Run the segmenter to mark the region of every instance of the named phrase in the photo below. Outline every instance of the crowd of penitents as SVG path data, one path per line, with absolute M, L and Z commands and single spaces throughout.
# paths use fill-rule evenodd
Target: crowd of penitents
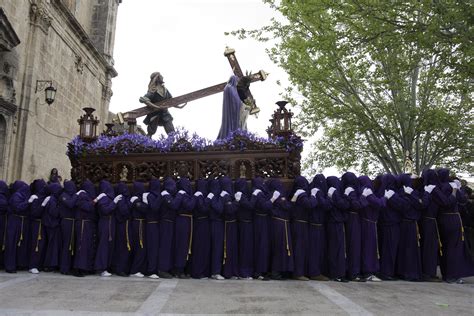
M 474 275 L 474 264 L 467 253 L 460 211 L 467 200 L 466 192 L 457 180 L 450 180 L 448 169 L 424 170 L 421 180 L 406 174 L 399 175 L 385 174 L 373 179 L 347 172 L 340 178 L 318 174 L 309 182 L 303 177 L 296 177 L 292 189 L 288 191 L 279 179 L 238 179 L 234 181 L 227 177 L 197 180 L 194 187 L 188 179 L 151 179 L 147 185 L 142 182 L 112 184 L 103 180 L 96 186 L 86 179 L 77 189 L 73 181 L 47 183 L 39 178 L 29 185 L 20 180 L 9 185 L 0 181 L 0 265 L 9 273 L 27 269 L 32 273 L 53 271 L 80 276 L 97 273 L 104 277 L 111 275 L 160 278 L 261 279 L 278 279 L 354 281 L 374 281 L 400 279 L 411 281 L 442 281 L 437 274 L 439 264 L 443 281 L 462 283 L 462 277 Z

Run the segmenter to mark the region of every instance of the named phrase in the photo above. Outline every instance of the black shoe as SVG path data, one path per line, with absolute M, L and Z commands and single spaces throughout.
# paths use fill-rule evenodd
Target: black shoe
M 5 270 L 6 273 L 17 273 L 17 271 L 15 270 Z
M 129 274 L 128 274 L 124 272 L 120 272 L 115 274 L 118 276 L 125 277 L 129 277 Z
M 85 277 L 85 274 L 81 271 L 75 271 L 73 274 L 73 276 L 78 277 Z
M 282 275 L 282 274 L 275 272 L 271 274 L 270 278 L 273 280 L 284 280 L 283 276 Z
M 181 279 L 187 279 L 191 278 L 187 275 L 183 273 L 179 273 L 181 274 L 178 274 L 178 278 Z
M 159 272 L 158 275 L 160 278 L 165 279 L 172 279 L 173 277 L 170 273 L 166 272 Z
M 335 278 L 331 280 L 333 280 L 333 281 L 337 282 L 346 283 L 350 281 L 344 278 Z

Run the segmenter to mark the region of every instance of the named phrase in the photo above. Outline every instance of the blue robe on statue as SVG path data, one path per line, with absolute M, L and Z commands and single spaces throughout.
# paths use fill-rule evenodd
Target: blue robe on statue
M 217 138 L 220 139 L 224 139 L 228 137 L 231 133 L 239 128 L 240 114 L 240 110 L 242 102 L 239 97 L 237 89 L 238 77 L 234 75 L 232 75 L 224 89 L 223 107 L 222 114 L 222 119 L 221 126 L 219 134 Z

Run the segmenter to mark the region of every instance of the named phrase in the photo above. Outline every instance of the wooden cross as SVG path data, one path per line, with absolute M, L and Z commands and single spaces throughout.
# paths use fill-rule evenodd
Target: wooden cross
M 161 101 L 155 104 L 149 102 L 145 102 L 146 106 L 142 107 L 123 113 L 118 113 L 119 121 L 125 120 L 131 123 L 136 123 L 136 118 L 145 116 L 159 109 L 174 107 L 182 108 L 185 103 L 195 100 L 221 92 L 222 92 L 227 84 L 227 81 L 219 84 L 195 91 L 179 96 Z M 241 69 L 235 54 L 235 50 L 227 47 L 223 55 L 227 57 L 233 72 L 236 76 L 240 78 L 244 76 Z M 259 72 L 250 75 L 251 82 L 260 81 L 264 81 L 268 75 L 265 71 L 261 70 Z

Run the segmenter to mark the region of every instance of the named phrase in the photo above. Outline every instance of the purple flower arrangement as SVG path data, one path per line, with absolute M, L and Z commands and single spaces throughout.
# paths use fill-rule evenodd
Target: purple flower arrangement
M 294 135 L 273 139 L 263 138 L 244 130 L 237 130 L 233 132 L 226 138 L 213 141 L 200 137 L 195 133 L 191 135 L 188 131 L 179 127 L 176 131 L 167 135 L 162 135 L 159 139 L 155 140 L 143 135 L 125 133 L 121 135 L 112 137 L 103 135 L 98 137 L 96 141 L 89 143 L 85 142 L 77 135 L 68 145 L 67 155 L 72 158 L 79 158 L 88 155 L 99 155 L 103 154 L 122 155 L 126 155 L 131 153 L 172 152 L 224 151 L 228 150 L 235 151 L 277 149 L 282 147 L 289 152 L 302 150 L 303 142 L 298 136 Z

